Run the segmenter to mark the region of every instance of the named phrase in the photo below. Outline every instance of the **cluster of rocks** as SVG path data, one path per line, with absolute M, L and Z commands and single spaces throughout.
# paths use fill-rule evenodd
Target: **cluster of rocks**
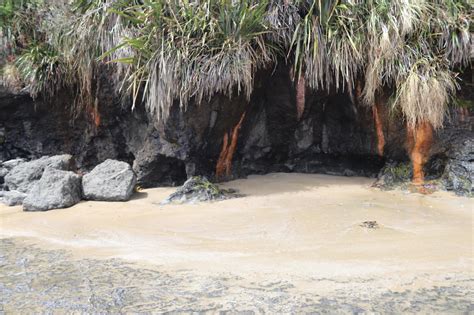
M 52 209 L 67 208 L 83 200 L 112 201 L 126 201 L 131 197 L 137 181 L 136 176 L 129 164 L 124 162 L 113 160 L 108 160 L 98 165 L 90 172 L 83 176 L 75 172 L 76 168 L 73 157 L 67 154 L 41 158 L 30 161 L 19 159 L 12 160 L 0 163 L 0 201 L 9 206 L 23 205 L 24 211 L 44 211 Z

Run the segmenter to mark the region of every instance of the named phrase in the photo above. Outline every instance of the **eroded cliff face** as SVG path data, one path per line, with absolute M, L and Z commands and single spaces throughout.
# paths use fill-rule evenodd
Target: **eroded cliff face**
M 103 83 L 98 102 L 100 123 L 97 127 L 94 122 L 97 117 L 85 111 L 73 120 L 69 108 L 73 98 L 65 94 L 50 102 L 39 100 L 33 101 L 27 94 L 0 93 L 0 161 L 18 157 L 31 158 L 62 153 L 68 153 L 73 155 L 79 168 L 86 171 L 107 158 L 123 160 L 132 163 L 142 187 L 182 184 L 190 175 L 205 175 L 214 179 L 218 158 L 221 153 L 225 135 L 231 136 L 240 120 L 245 116 L 239 129 L 230 176 L 221 179 L 240 177 L 250 174 L 278 171 L 374 176 L 388 159 L 407 159 L 404 146 L 406 132 L 403 123 L 389 118 L 391 114 L 386 107 L 381 114 L 386 144 L 384 157 L 378 157 L 376 130 L 372 111 L 348 94 L 313 92 L 306 90 L 304 110 L 299 118 L 297 112 L 295 83 L 291 81 L 288 68 L 280 67 L 274 71 L 258 73 L 255 89 L 250 101 L 238 96 L 231 99 L 218 95 L 200 105 L 190 104 L 185 112 L 176 104 L 171 110 L 169 120 L 159 123 L 139 106 L 132 112 L 129 105 L 122 105 L 112 88 Z M 438 140 L 432 152 L 438 161 L 445 161 L 453 139 L 472 138 L 472 126 L 469 121 L 461 126 L 457 117 L 453 117 L 451 124 L 437 135 Z

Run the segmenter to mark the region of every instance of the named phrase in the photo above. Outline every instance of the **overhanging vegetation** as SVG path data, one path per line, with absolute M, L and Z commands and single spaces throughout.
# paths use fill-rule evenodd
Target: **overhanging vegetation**
M 390 104 L 411 125 L 426 121 L 441 128 L 447 106 L 457 87 L 456 70 L 469 64 L 471 56 L 473 6 L 466 0 L 374 0 L 304 1 L 276 0 L 258 1 L 208 0 L 204 1 L 182 0 L 162 1 L 140 0 L 76 0 L 65 3 L 59 0 L 7 0 L 0 8 L 3 54 L 5 58 L 3 75 L 10 81 L 20 79 L 33 95 L 52 95 L 64 87 L 75 88 L 77 96 L 75 110 L 93 104 L 97 89 L 93 86 L 101 64 L 114 64 L 118 90 L 124 95 L 131 96 L 135 104 L 144 100 L 147 108 L 158 120 L 166 119 L 171 105 L 177 100 L 184 109 L 191 99 L 198 103 L 220 92 L 230 97 L 237 93 L 251 97 L 256 70 L 274 67 L 277 62 L 287 62 L 292 68 L 293 77 L 304 76 L 306 85 L 314 89 L 344 89 L 351 93 L 357 85 L 362 87 L 361 96 L 365 104 L 373 107 L 376 94 L 384 89 L 391 91 Z

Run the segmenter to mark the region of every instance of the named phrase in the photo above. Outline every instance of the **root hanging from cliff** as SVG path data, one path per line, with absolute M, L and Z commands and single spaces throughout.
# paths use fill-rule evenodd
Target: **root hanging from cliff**
M 383 97 L 379 96 L 375 98 L 375 103 L 373 107 L 372 106 L 375 126 L 376 130 L 377 140 L 377 150 L 379 157 L 383 157 L 384 153 L 385 141 L 385 139 L 383 131 L 383 126 L 381 114 L 382 100 L 382 98 Z
M 424 166 L 429 159 L 429 155 L 433 140 L 433 126 L 428 122 L 421 122 L 414 126 L 407 125 L 407 148 L 413 167 L 413 177 L 412 181 L 414 185 L 423 185 L 424 181 Z
M 230 177 L 232 173 L 232 164 L 233 156 L 235 152 L 237 146 L 238 136 L 240 129 L 246 114 L 246 112 L 244 112 L 236 126 L 233 128 L 231 132 L 227 132 L 224 134 L 222 148 L 216 166 L 216 178 L 219 179 L 223 178 L 225 174 L 225 176 Z M 230 137 L 230 142 L 228 141 Z

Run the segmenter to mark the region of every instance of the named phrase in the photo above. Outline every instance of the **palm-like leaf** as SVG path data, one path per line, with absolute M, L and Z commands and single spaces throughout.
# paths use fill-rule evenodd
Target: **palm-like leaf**
M 31 11 L 31 6 L 23 6 L 13 15 L 9 4 L 0 8 L 1 17 L 8 16 L 8 21 L 0 25 L 1 34 L 12 33 L 8 42 L 24 41 L 19 50 L 21 72 L 34 91 L 55 92 L 59 87 L 72 86 L 78 89 L 79 103 L 92 103 L 96 90 L 93 85 L 101 63 L 113 63 L 116 70 L 117 87 L 126 95 L 131 95 L 136 103 L 143 95 L 147 108 L 159 119 L 166 118 L 170 108 L 176 101 L 185 109 L 190 100 L 199 103 L 217 93 L 231 97 L 237 93 L 249 97 L 253 90 L 255 73 L 259 69 L 275 65 L 278 59 L 292 64 L 298 77 L 305 76 L 307 85 L 314 89 L 343 89 L 351 93 L 356 80 L 364 80 L 363 99 L 368 106 L 373 105 L 376 93 L 382 89 L 393 91 L 392 109 L 402 113 L 410 124 L 428 120 L 436 127 L 441 126 L 447 105 L 456 88 L 455 67 L 466 66 L 471 60 L 472 38 L 470 21 L 473 17 L 472 5 L 466 0 L 271 0 L 264 1 L 206 0 L 73 0 L 70 4 L 57 0 L 29 0 L 39 8 Z M 45 58 L 40 62 L 31 54 L 35 45 L 47 49 L 55 58 Z M 36 76 L 28 75 L 27 66 L 32 68 L 30 72 L 56 70 Z M 38 66 L 51 61 L 52 67 Z M 44 82 L 35 85 L 35 81 L 41 78 Z

